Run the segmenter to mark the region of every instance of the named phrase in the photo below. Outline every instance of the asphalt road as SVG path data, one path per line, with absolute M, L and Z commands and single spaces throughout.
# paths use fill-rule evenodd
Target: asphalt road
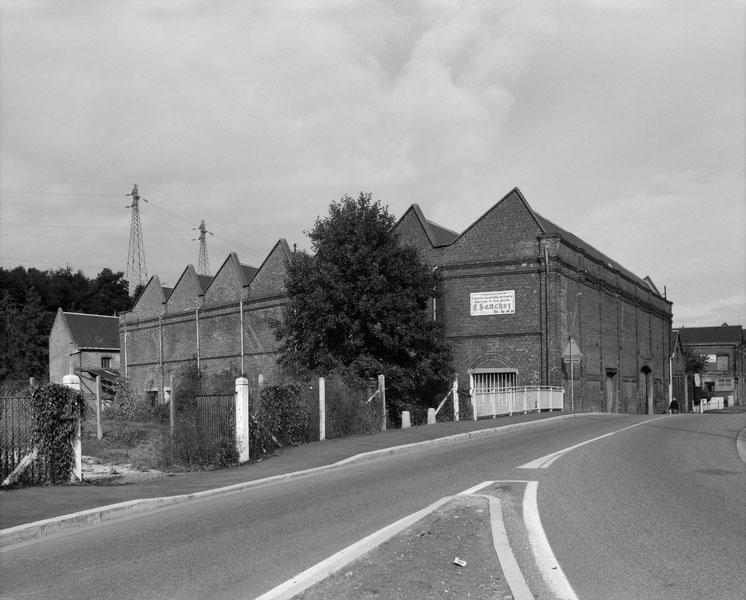
M 699 415 L 666 417 L 574 450 L 544 470 L 515 469 L 525 462 L 646 419 L 600 415 L 500 434 L 492 437 L 341 468 L 321 474 L 183 504 L 168 509 L 3 549 L 1 598 L 253 598 L 365 536 L 440 499 L 487 480 L 522 478 L 539 480 L 539 505 L 550 542 L 580 598 L 699 598 L 705 595 L 683 595 L 686 569 L 697 569 L 708 582 L 709 598 L 736 597 L 722 594 L 743 583 L 743 545 L 744 466 L 735 455 L 734 435 L 727 432 L 727 418 L 746 426 L 745 415 Z M 694 563 L 685 557 L 701 557 L 704 551 L 733 558 L 722 565 L 720 558 Z M 726 582 L 724 575 L 740 562 L 740 569 Z M 639 588 L 641 596 L 622 593 Z
M 735 439 L 746 424 L 746 414 L 669 415 L 667 417 L 576 449 L 557 461 L 540 476 L 539 501 L 544 528 L 562 568 L 580 598 L 675 600 L 728 599 L 743 597 L 746 586 L 746 467 L 736 451 Z

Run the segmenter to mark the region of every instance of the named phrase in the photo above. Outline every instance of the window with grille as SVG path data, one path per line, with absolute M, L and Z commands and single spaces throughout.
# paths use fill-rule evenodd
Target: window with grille
M 109 357 L 102 357 L 101 360 L 101 368 L 107 369 L 106 368 L 111 368 L 111 358 Z
M 472 373 L 472 386 L 475 394 L 484 394 L 493 393 L 504 389 L 517 387 L 517 372 L 513 371 L 491 371 L 489 372 L 482 372 Z

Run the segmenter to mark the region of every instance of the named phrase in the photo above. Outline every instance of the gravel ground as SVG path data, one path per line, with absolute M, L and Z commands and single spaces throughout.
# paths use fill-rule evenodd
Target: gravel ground
M 156 470 L 139 470 L 134 468 L 128 464 L 118 464 L 106 463 L 97 458 L 83 455 L 82 458 L 82 473 L 84 482 L 99 485 L 124 485 L 158 477 L 165 476 L 163 472 Z
M 478 599 L 509 599 L 513 597 L 505 580 L 493 546 L 487 501 L 483 498 L 465 496 L 456 498 L 351 564 L 295 597 L 296 600 L 348 599 L 355 600 L 386 598 L 391 600 L 461 598 Z M 466 562 L 463 566 L 456 564 L 456 558 Z

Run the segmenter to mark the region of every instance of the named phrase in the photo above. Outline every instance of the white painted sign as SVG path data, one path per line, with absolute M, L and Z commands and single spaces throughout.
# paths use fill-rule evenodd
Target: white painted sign
M 479 292 L 470 294 L 470 310 L 471 316 L 491 315 L 500 314 L 515 314 L 515 290 L 505 290 L 503 291 Z

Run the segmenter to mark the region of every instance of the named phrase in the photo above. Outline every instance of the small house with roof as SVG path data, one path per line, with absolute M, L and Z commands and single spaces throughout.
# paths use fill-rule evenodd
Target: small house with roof
M 720 326 L 706 327 L 682 327 L 677 330 L 684 347 L 695 355 L 703 356 L 705 360 L 703 372 L 699 374 L 699 395 L 706 398 L 721 397 L 729 406 L 743 404 L 746 390 L 744 383 L 746 351 L 746 342 L 742 325 L 730 326 L 724 323 Z
M 80 377 L 82 393 L 88 401 L 95 399 L 96 393 L 96 377 L 100 376 L 104 385 L 111 387 L 119 377 L 120 357 L 119 318 L 115 316 L 94 315 L 70 312 L 65 312 L 59 307 L 49 337 L 49 377 L 51 383 L 61 383 L 65 375 L 74 374 Z

